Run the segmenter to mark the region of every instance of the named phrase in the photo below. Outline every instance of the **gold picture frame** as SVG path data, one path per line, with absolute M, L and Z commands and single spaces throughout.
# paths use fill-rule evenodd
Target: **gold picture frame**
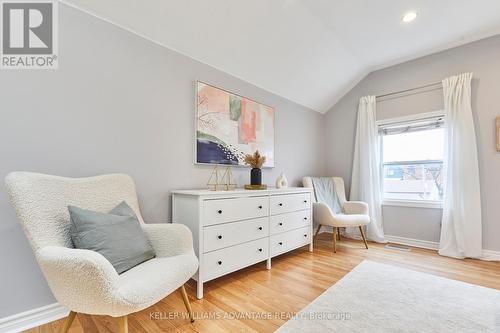
M 496 149 L 499 153 L 500 151 L 500 116 L 498 117 L 496 117 Z

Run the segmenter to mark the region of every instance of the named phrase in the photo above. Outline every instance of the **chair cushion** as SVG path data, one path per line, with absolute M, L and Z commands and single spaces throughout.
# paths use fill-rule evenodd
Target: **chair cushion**
M 155 252 L 143 230 L 137 217 L 132 209 L 128 206 L 126 202 L 122 202 L 107 214 L 79 208 L 74 206 L 69 206 L 68 208 L 70 215 L 70 234 L 75 248 L 96 251 L 103 255 L 113 266 L 119 274 L 124 272 L 145 261 L 155 257 Z
M 168 295 L 180 287 L 195 274 L 198 268 L 198 262 L 195 254 L 186 254 L 170 257 L 155 258 L 147 261 L 125 272 L 119 276 L 119 285 L 118 292 L 121 302 L 125 302 L 133 307 L 145 307 L 154 304 Z
M 366 225 L 370 223 L 370 218 L 368 215 L 356 214 L 334 214 L 333 216 L 334 222 L 334 226 L 337 227 L 350 227 L 361 226 Z

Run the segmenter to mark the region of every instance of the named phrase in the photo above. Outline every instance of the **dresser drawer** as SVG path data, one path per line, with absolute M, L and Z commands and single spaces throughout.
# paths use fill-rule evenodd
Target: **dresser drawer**
M 204 254 L 202 261 L 203 265 L 202 267 L 204 279 L 206 281 L 220 276 L 233 271 L 261 261 L 267 260 L 269 256 L 269 247 L 268 238 L 261 239 L 234 246 L 227 248 Z
M 269 236 L 269 226 L 268 217 L 242 221 L 210 226 L 203 228 L 204 240 L 204 251 L 205 253 L 226 247 L 235 245 L 249 241 Z
M 301 210 L 310 209 L 311 205 L 310 198 L 310 193 L 301 193 L 297 194 L 283 195 L 270 196 L 270 214 L 273 215 Z
M 249 197 L 245 198 L 221 199 L 204 201 L 204 225 L 211 225 L 248 219 L 263 217 L 268 215 L 269 211 L 268 197 Z
M 310 210 L 300 211 L 270 216 L 270 233 L 271 235 L 307 226 L 311 224 L 311 216 Z
M 270 236 L 270 249 L 271 257 L 288 251 L 293 249 L 310 243 L 311 239 L 311 230 L 310 226 L 302 228 L 293 230 L 283 233 Z

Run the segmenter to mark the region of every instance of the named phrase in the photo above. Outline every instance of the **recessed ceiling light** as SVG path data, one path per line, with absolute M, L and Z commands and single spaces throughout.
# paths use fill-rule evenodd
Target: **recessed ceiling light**
M 411 22 L 417 18 L 418 14 L 417 12 L 408 12 L 402 17 L 402 21 L 406 23 Z

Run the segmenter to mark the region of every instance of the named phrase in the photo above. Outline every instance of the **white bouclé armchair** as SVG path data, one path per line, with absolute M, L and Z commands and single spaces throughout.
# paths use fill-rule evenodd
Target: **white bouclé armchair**
M 342 208 L 342 212 L 338 214 L 334 214 L 330 208 L 325 203 L 317 202 L 316 197 L 313 190 L 313 217 L 314 223 L 318 225 L 316 236 L 319 232 L 322 225 L 333 226 L 333 238 L 334 252 L 336 252 L 336 248 L 337 234 L 340 239 L 339 228 L 354 227 L 358 227 L 364 242 L 366 249 L 368 249 L 368 245 L 364 233 L 363 227 L 370 223 L 370 219 L 368 206 L 365 202 L 357 201 L 347 201 L 345 193 L 345 188 L 343 179 L 340 177 L 332 177 L 335 185 L 335 190 L 339 199 Z M 311 177 L 303 177 L 303 187 L 313 188 L 313 182 Z
M 13 172 L 8 175 L 5 181 L 9 196 L 44 275 L 57 301 L 71 311 L 61 332 L 66 332 L 77 313 L 118 317 L 120 332 L 128 332 L 127 315 L 144 309 L 156 303 L 179 288 L 192 322 L 193 316 L 184 285 L 194 274 L 198 267 L 198 261 L 193 250 L 191 231 L 183 225 L 166 223 L 158 224 L 145 224 L 140 212 L 134 181 L 129 176 L 122 174 L 115 174 L 86 178 L 68 178 L 25 172 Z M 100 212 L 107 212 L 123 201 L 124 200 L 135 212 L 156 253 L 156 257 L 141 264 L 119 275 L 108 260 L 97 252 L 74 248 L 69 234 L 69 219 L 68 204 Z

